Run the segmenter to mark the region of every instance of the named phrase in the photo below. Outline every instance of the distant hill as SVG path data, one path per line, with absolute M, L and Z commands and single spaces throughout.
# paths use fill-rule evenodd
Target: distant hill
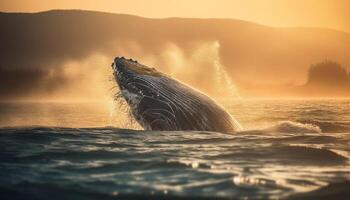
M 325 59 L 329 59 L 341 63 L 345 66 L 350 66 L 350 33 L 318 28 L 275 28 L 238 20 L 228 19 L 204 19 L 182 18 L 153 19 L 121 14 L 114 14 L 90 11 L 70 10 L 54 10 L 40 13 L 0 13 L 0 69 L 3 77 L 0 81 L 0 98 L 7 95 L 6 91 L 11 90 L 11 95 L 15 95 L 17 89 L 19 96 L 24 88 L 27 92 L 31 88 L 42 88 L 46 91 L 45 85 L 58 80 L 63 82 L 65 78 L 58 69 L 67 62 L 83 60 L 94 54 L 101 54 L 111 58 L 120 54 L 146 60 L 150 57 L 161 66 L 155 67 L 173 67 L 163 65 L 161 60 L 173 56 L 163 54 L 164 50 L 168 48 L 180 49 L 181 58 L 185 60 L 192 60 L 200 55 L 206 58 L 206 52 L 211 55 L 217 55 L 208 51 L 196 51 L 196 48 L 211 48 L 211 46 L 201 46 L 202 43 L 215 44 L 219 61 L 227 73 L 238 85 L 261 84 L 274 84 L 303 83 L 306 79 L 308 68 L 311 64 Z M 28 78 L 22 79 L 12 88 L 2 89 L 7 77 L 14 77 L 15 74 L 24 69 L 37 71 L 41 73 L 30 75 L 42 81 L 28 81 Z M 203 67 L 202 74 L 197 74 L 198 84 L 208 74 L 214 73 L 210 69 Z M 188 70 L 195 66 L 197 62 L 189 63 Z M 29 87 L 20 87 L 21 84 Z M 54 68 L 55 73 L 51 73 Z

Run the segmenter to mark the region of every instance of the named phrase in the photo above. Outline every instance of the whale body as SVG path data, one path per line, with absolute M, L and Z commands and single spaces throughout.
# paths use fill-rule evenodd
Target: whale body
M 211 98 L 197 90 L 152 68 L 148 67 L 133 60 L 122 57 L 116 57 L 112 65 L 114 77 L 119 87 L 121 94 L 125 99 L 129 106 L 132 114 L 136 121 L 146 130 L 173 131 L 182 131 L 186 130 L 199 131 L 211 131 L 228 133 L 232 133 L 241 129 L 240 125 L 224 108 L 219 105 Z

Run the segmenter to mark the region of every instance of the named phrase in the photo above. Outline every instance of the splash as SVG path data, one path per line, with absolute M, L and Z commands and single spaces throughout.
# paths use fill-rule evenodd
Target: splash
M 275 125 L 265 129 L 265 131 L 270 132 L 293 133 L 320 133 L 323 131 L 318 126 L 311 124 L 307 124 L 289 121 L 282 121 L 280 122 L 279 122 Z
M 187 49 L 181 48 L 174 43 L 169 43 L 165 45 L 159 55 L 151 55 L 147 54 L 141 55 L 142 62 L 149 66 L 153 66 L 158 70 L 175 78 L 215 98 L 235 98 L 239 97 L 237 88 L 226 70 L 227 67 L 222 64 L 220 60 L 220 43 L 217 41 L 204 41 L 206 42 L 194 43 Z
M 228 98 L 233 98 L 238 97 L 238 93 L 236 88 L 231 78 L 226 71 L 226 67 L 221 64 L 219 52 L 220 48 L 220 43 L 217 41 L 212 41 L 208 42 L 203 42 L 193 45 L 193 50 L 186 53 L 172 44 L 165 52 L 170 51 L 173 53 L 165 53 L 165 55 L 171 55 L 170 63 L 163 63 L 166 65 L 170 65 L 174 63 L 176 67 L 171 68 L 168 72 L 173 76 L 178 79 L 202 91 L 215 98 L 223 97 Z
M 44 93 L 37 96 L 33 96 L 33 99 L 39 99 L 42 101 L 77 102 L 93 102 L 97 101 L 105 104 L 102 109 L 108 110 L 110 120 L 106 124 L 114 126 L 132 128 L 136 123 L 130 122 L 129 112 L 122 102 L 114 102 L 115 94 L 118 94 L 118 88 L 115 87 L 110 66 L 111 57 L 115 55 L 122 55 L 131 57 L 159 70 L 207 94 L 215 99 L 222 98 L 233 98 L 238 96 L 238 92 L 231 78 L 226 71 L 227 67 L 223 65 L 220 60 L 220 44 L 216 41 L 203 41 L 190 44 L 188 48 L 180 46 L 175 43 L 167 43 L 159 48 L 159 53 L 149 53 L 136 42 L 129 41 L 115 44 L 113 55 L 108 55 L 106 52 L 97 54 L 92 54 L 85 58 L 80 60 L 69 60 L 58 67 L 51 69 L 50 80 L 57 80 L 58 83 L 63 82 L 59 88 L 52 89 L 49 93 Z M 60 81 L 58 77 L 64 77 L 64 81 Z
M 59 87 L 51 89 L 38 95 L 34 93 L 32 98 L 67 101 L 72 100 L 76 101 L 79 100 L 85 101 L 98 100 L 104 100 L 110 98 L 111 78 L 112 78 L 109 66 L 112 57 L 116 55 L 121 55 L 134 58 L 149 66 L 153 67 L 205 93 L 214 98 L 233 98 L 239 96 L 235 85 L 230 75 L 225 71 L 231 66 L 224 66 L 220 59 L 220 52 L 221 46 L 219 41 L 199 41 L 190 43 L 185 47 L 175 43 L 166 43 L 158 47 L 157 52 L 150 52 L 135 41 L 120 41 L 117 43 L 112 43 L 113 49 L 112 55 L 107 52 L 94 53 L 84 58 L 80 59 L 68 60 L 58 66 L 50 68 L 50 73 L 48 74 L 47 81 L 55 82 Z
M 258 133 L 259 134 L 264 133 L 262 134 L 277 133 L 287 133 L 296 134 L 301 133 L 299 134 L 310 133 L 322 133 L 322 131 L 320 127 L 316 125 L 312 124 L 302 123 L 290 121 L 281 121 L 274 125 L 264 128 L 260 129 L 248 130 L 241 131 L 240 133 L 250 133 L 254 134 Z
M 218 87 L 219 91 L 219 95 L 223 95 L 229 98 L 235 98 L 240 97 L 236 87 L 233 82 L 231 78 L 228 74 L 224 66 L 220 63 L 219 56 L 219 51 L 220 45 L 218 41 L 214 42 L 215 53 L 215 57 L 214 64 L 217 80 L 216 79 L 216 84 Z M 224 86 L 225 87 L 220 87 L 220 86 Z

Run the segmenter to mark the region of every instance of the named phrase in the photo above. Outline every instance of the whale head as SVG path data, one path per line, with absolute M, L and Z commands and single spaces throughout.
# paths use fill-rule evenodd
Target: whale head
M 166 77 L 166 75 L 154 69 L 137 62 L 136 60 L 128 59 L 121 57 L 116 57 L 112 64 L 113 74 L 116 81 L 119 87 L 120 93 L 124 98 L 128 104 L 131 110 L 132 115 L 141 126 L 145 129 L 150 130 L 156 129 L 154 120 L 146 114 L 152 111 L 152 107 L 161 109 L 162 105 L 160 102 L 160 98 L 159 91 L 155 85 L 157 81 L 163 77 Z
M 131 59 L 127 59 L 123 57 L 116 57 L 112 65 L 114 77 L 119 87 L 121 94 L 125 99 L 129 106 L 133 116 L 140 125 L 146 130 L 187 130 L 208 131 L 233 132 L 240 128 L 240 125 L 220 106 L 213 100 L 204 94 L 156 70 Z
M 150 77 L 159 78 L 166 75 L 159 72 L 153 68 L 148 67 L 139 63 L 135 60 L 129 59 L 122 57 L 116 57 L 112 64 L 113 74 L 122 95 L 130 106 L 133 107 L 137 106 L 137 103 L 146 95 L 151 96 L 155 96 L 155 90 L 151 88 Z

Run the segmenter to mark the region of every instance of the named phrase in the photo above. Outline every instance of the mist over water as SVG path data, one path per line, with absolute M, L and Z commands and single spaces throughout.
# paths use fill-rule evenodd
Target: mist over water
M 173 43 L 167 43 L 158 48 L 161 53 L 157 54 L 148 52 L 137 43 L 130 41 L 124 41 L 117 44 L 111 44 L 115 46 L 113 54 L 101 53 L 94 53 L 81 59 L 73 59 L 65 61 L 55 67 L 51 67 L 48 73 L 41 83 L 42 86 L 35 89 L 18 100 L 41 101 L 109 101 L 118 90 L 113 77 L 110 65 L 115 56 L 123 56 L 127 58 L 135 59 L 141 63 L 154 68 L 199 90 L 213 97 L 223 97 L 230 98 L 238 96 L 237 89 L 231 77 L 227 72 L 227 67 L 222 64 L 219 53 L 221 47 L 218 41 L 211 41 L 195 42 L 191 44 L 189 49 L 185 49 Z M 50 83 L 56 86 L 51 88 L 45 88 Z
M 158 70 L 175 78 L 213 97 L 224 97 L 228 98 L 237 97 L 238 93 L 233 81 L 226 71 L 226 67 L 221 62 L 219 53 L 220 49 L 220 43 L 217 41 L 207 41 L 209 42 L 193 43 L 191 50 L 186 51 L 174 44 L 170 43 L 165 47 L 160 57 L 157 55 L 149 56 L 145 55 L 145 65 L 153 66 Z

